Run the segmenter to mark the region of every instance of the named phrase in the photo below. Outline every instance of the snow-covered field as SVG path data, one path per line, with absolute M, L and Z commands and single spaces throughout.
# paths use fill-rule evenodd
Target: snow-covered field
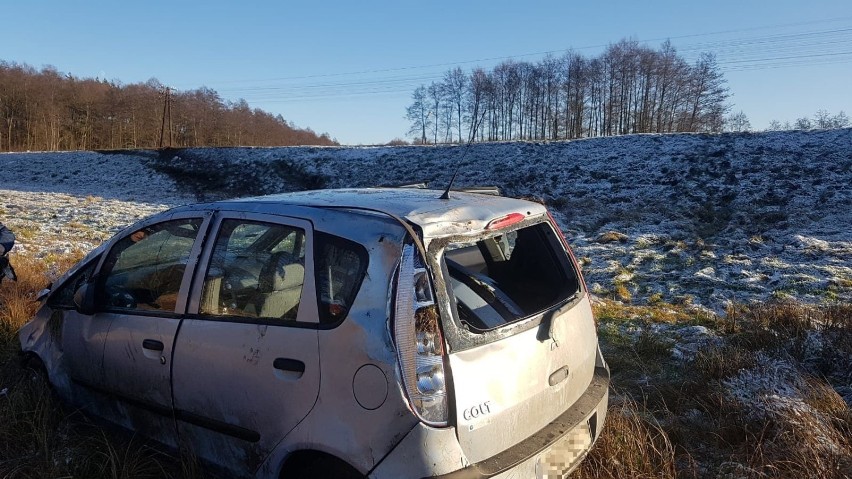
M 574 246 L 588 283 L 598 296 L 636 304 L 671 302 L 692 306 L 644 308 L 596 299 L 601 343 L 614 374 L 613 405 L 632 393 L 650 403 L 640 417 L 667 430 L 678 447 L 678 469 L 685 478 L 693 471 L 698 477 L 786 477 L 784 471 L 808 471 L 816 477 L 852 466 L 846 412 L 852 403 L 848 307 L 834 301 L 852 303 L 852 130 L 709 135 L 641 135 L 541 144 L 516 142 L 444 147 L 322 147 L 198 149 L 193 150 L 0 154 L 0 219 L 19 235 L 16 251 L 43 257 L 92 248 L 129 223 L 170 206 L 196 201 L 324 187 L 379 186 L 427 181 L 442 190 L 458 165 L 457 186 L 497 185 L 507 194 L 545 200 Z M 703 313 L 724 311 L 730 301 L 745 302 L 787 296 L 819 306 L 777 303 L 733 307 L 727 317 Z M 724 442 L 734 431 L 746 440 Z M 602 463 L 618 462 L 604 454 Z
M 171 205 L 201 200 L 320 187 L 376 186 L 428 181 L 432 187 L 443 188 L 458 165 L 457 186 L 498 185 L 507 195 L 541 198 L 551 207 L 573 244 L 594 292 L 640 303 L 650 300 L 693 302 L 721 312 L 728 302 L 787 296 L 811 302 L 852 299 L 852 129 L 826 131 L 707 135 L 640 135 L 547 143 L 510 142 L 466 146 L 237 148 L 177 150 L 162 154 L 149 151 L 0 154 L 0 219 L 18 232 L 22 249 L 45 254 L 79 247 L 86 251 L 124 225 Z

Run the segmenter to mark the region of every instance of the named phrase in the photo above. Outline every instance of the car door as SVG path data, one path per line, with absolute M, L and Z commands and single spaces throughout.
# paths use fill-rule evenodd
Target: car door
M 201 216 L 197 212 L 170 216 L 168 220 L 149 224 L 116 241 L 106 255 L 95 280 L 96 311 L 90 322 L 100 331 L 107 330 L 102 348 L 100 381 L 87 385 L 116 399 L 113 410 L 101 412 L 120 424 L 143 435 L 173 446 L 177 445 L 172 410 L 171 377 L 170 371 L 174 339 L 184 312 L 192 275 L 201 249 L 201 233 L 207 227 L 210 215 Z
M 208 242 L 195 280 L 188 313 L 176 342 L 173 366 L 174 404 L 181 442 L 193 448 L 196 455 L 236 472 L 253 471 L 281 439 L 307 415 L 316 401 L 320 386 L 316 296 L 313 278 L 313 233 L 307 220 L 271 215 L 220 212 L 215 221 L 215 240 Z
M 105 321 L 93 321 L 93 316 L 82 314 L 76 311 L 73 298 L 78 288 L 90 281 L 101 259 L 100 254 L 90 259 L 52 293 L 48 298 L 47 303 L 53 311 L 51 324 L 60 324 L 61 332 L 58 336 L 61 346 L 63 364 L 71 381 L 84 384 L 102 384 L 102 358 L 103 347 L 108 331 L 109 323 Z M 64 382 L 59 386 L 64 393 L 69 385 Z M 52 320 L 55 316 L 59 321 Z

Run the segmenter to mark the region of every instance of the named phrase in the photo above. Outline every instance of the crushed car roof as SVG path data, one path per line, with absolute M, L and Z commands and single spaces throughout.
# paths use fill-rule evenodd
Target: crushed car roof
M 450 191 L 450 199 L 439 199 L 443 191 L 417 188 L 363 188 L 359 189 L 329 189 L 289 193 L 221 201 L 213 205 L 224 208 L 239 208 L 240 203 L 266 204 L 272 212 L 276 205 L 288 205 L 325 208 L 360 209 L 380 211 L 404 218 L 422 228 L 425 235 L 429 236 L 464 233 L 473 230 L 483 230 L 490 221 L 512 213 L 521 213 L 528 217 L 545 214 L 545 207 L 535 202 L 493 195 Z

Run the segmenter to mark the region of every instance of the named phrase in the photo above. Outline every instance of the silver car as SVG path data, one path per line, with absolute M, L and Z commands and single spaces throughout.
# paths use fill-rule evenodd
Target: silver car
M 559 229 L 542 204 L 498 196 L 454 191 L 442 199 L 440 191 L 405 188 L 312 191 L 184 206 L 151 217 L 129 227 L 93 251 L 54 285 L 36 316 L 19 331 L 22 351 L 41 362 L 60 397 L 88 412 L 173 448 L 184 447 L 230 476 L 402 478 L 563 477 L 579 463 L 600 434 L 607 411 L 609 371 L 599 349 L 589 296 L 576 262 Z

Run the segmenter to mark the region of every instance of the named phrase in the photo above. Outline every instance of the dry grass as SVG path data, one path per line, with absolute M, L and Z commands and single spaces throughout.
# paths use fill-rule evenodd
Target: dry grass
M 629 239 L 627 235 L 616 231 L 609 231 L 604 233 L 603 233 L 596 238 L 595 241 L 602 244 L 618 242 L 619 243 L 626 243 Z
M 741 370 L 751 368 L 755 365 L 756 359 L 754 352 L 743 348 L 729 345 L 717 347 L 708 347 L 698 352 L 694 361 L 695 371 L 708 380 L 716 381 L 720 381 L 731 376 Z
M 606 424 L 596 445 L 575 476 L 582 478 L 646 478 L 707 477 L 766 478 L 801 477 L 852 478 L 852 413 L 837 389 L 852 382 L 852 305 L 807 306 L 790 302 L 733 306 L 725 318 L 714 318 L 686 304 L 627 305 L 606 301 L 595 306 L 601 342 L 613 372 L 613 393 Z M 125 434 L 107 431 L 63 407 L 40 377 L 17 363 L 17 330 L 39 306 L 33 301 L 37 293 L 80 257 L 50 258 L 50 262 L 18 255 L 12 257 L 20 281 L 0 283 L 0 478 L 84 477 L 88 478 L 209 477 L 190 453 L 174 459 Z M 675 327 L 701 325 L 714 330 L 726 341 L 703 347 L 688 361 L 672 358 L 672 339 L 650 331 L 655 322 Z M 738 396 L 730 391 L 739 378 L 760 377 L 761 368 L 773 361 L 788 364 L 795 381 L 783 389 L 769 389 Z M 637 334 L 626 334 L 624 327 L 646 328 Z
M 669 478 L 684 477 L 679 475 L 674 448 L 666 433 L 651 415 L 629 397 L 613 397 L 607 415 L 605 427 L 595 446 L 573 476 L 579 479 L 592 478 L 612 479 L 631 478 Z
M 626 303 L 630 303 L 632 299 L 632 295 L 627 287 L 624 283 L 616 283 L 614 293 L 615 298 L 621 301 Z
M 703 312 L 690 308 L 688 304 L 672 304 L 659 301 L 648 305 L 628 305 L 614 301 L 602 301 L 594 306 L 595 317 L 601 322 L 616 322 L 635 321 L 646 323 L 691 324 L 715 324 L 718 319 Z
M 805 305 L 787 301 L 733 306 L 725 318 L 709 317 L 686 305 L 627 306 L 607 301 L 596 305 L 602 347 L 613 372 L 613 388 L 640 400 L 631 413 L 624 412 L 625 403 L 615 403 L 595 451 L 577 475 L 581 477 L 690 477 L 779 478 L 797 477 L 852 478 L 852 415 L 848 401 L 837 394 L 852 382 L 852 305 Z M 688 325 L 702 325 L 715 331 L 723 340 L 703 346 L 692 358 L 678 359 L 669 353 L 672 340 L 663 333 L 653 333 L 655 323 L 665 323 L 661 331 Z M 634 443 L 638 436 L 652 449 L 641 451 Z M 636 457 L 643 457 L 656 468 L 651 474 Z M 633 414 L 635 419 L 628 428 L 623 417 Z M 647 432 L 639 432 L 638 424 L 643 424 Z
M 199 467 L 194 457 L 185 454 L 176 459 L 121 431 L 106 430 L 92 423 L 85 417 L 67 408 L 55 397 L 43 375 L 36 369 L 31 369 L 20 362 L 17 353 L 19 346 L 16 333 L 19 327 L 31 318 L 39 305 L 35 300 L 38 293 L 83 256 L 79 252 L 67 256 L 51 258 L 47 261 L 20 255 L 12 255 L 11 260 L 18 276 L 18 282 L 4 281 L 0 285 L 0 479 L 78 478 L 108 478 L 112 479 L 151 478 L 198 478 L 211 476 Z

